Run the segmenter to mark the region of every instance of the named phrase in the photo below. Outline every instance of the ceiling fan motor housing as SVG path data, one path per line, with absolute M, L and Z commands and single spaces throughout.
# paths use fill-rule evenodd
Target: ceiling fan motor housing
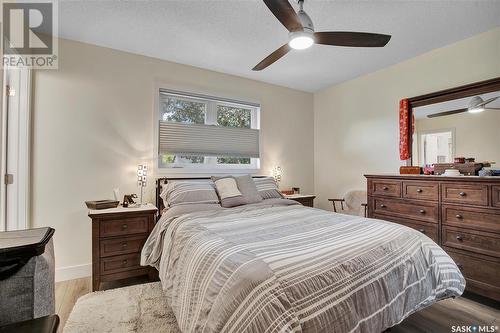
M 300 9 L 297 14 L 300 20 L 304 30 L 306 32 L 314 33 L 314 26 L 312 21 L 308 14 L 304 11 L 305 10 Z

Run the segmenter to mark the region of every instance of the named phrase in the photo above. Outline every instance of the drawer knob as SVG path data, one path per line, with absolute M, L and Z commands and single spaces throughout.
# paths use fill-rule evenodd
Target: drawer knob
M 422 214 L 425 214 L 427 212 L 423 209 L 421 209 L 418 211 Z
M 463 266 L 462 264 L 458 263 L 457 262 L 457 267 L 460 268 L 458 269 L 462 271 L 464 267 Z
M 419 229 L 419 232 L 423 233 L 424 234 L 425 234 L 425 230 L 423 229 Z
M 381 204 L 380 207 L 382 208 L 386 208 L 386 205 L 385 204 Z
M 122 262 L 122 266 L 126 266 L 128 262 L 127 260 L 123 260 Z
M 127 224 L 123 224 L 122 226 L 122 230 L 125 230 L 129 227 L 128 226 Z
M 463 241 L 463 239 L 461 235 L 457 235 L 456 238 L 458 241 Z
M 454 216 L 458 219 L 463 219 L 463 216 L 460 214 L 458 214 Z
M 389 189 L 388 188 L 387 186 L 383 186 L 383 190 L 385 191 Z
M 125 242 L 121 244 L 122 249 L 126 249 L 127 247 L 127 243 Z
M 423 190 L 419 188 L 420 189 L 415 190 L 419 193 L 422 193 L 423 191 Z
M 460 192 L 459 195 L 463 197 L 467 195 L 466 194 L 465 192 Z

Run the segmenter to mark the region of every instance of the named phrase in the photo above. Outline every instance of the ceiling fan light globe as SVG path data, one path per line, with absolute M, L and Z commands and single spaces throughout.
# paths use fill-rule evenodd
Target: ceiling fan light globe
M 306 49 L 310 47 L 314 44 L 314 40 L 312 35 L 313 34 L 302 31 L 297 31 L 299 32 L 291 32 L 289 38 L 289 46 L 294 49 L 299 50 L 301 50 Z
M 470 113 L 479 113 L 484 111 L 486 110 L 482 107 L 478 107 L 474 108 L 469 108 L 468 111 Z

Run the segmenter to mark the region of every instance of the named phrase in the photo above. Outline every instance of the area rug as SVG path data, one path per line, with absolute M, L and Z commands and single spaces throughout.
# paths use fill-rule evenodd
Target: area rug
M 150 283 L 115 289 L 90 293 L 79 298 L 74 307 L 64 327 L 64 333 L 101 332 L 130 332 L 147 333 L 154 332 L 181 333 L 177 325 L 175 317 L 164 296 L 159 282 Z

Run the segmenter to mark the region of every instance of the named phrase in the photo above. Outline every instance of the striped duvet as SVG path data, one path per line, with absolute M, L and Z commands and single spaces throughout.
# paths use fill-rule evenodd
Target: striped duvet
M 400 322 L 410 314 L 440 299 L 461 295 L 465 286 L 464 278 L 451 258 L 428 237 L 407 227 L 379 220 L 343 215 L 301 206 L 273 206 L 262 204 L 258 206 L 199 212 L 161 219 L 143 249 L 142 263 L 158 267 L 164 291 L 183 332 L 380 332 Z

